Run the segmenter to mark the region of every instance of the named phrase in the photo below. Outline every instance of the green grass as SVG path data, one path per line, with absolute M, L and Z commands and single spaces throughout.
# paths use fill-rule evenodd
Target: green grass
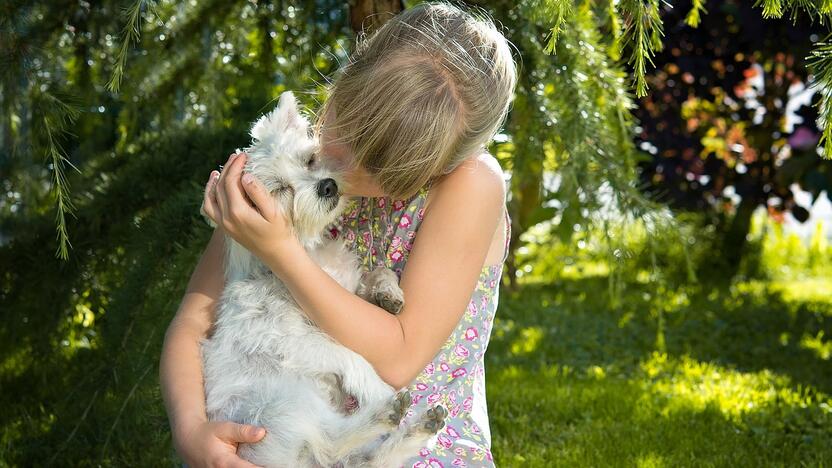
M 648 284 L 628 283 L 619 310 L 612 310 L 605 296 L 606 277 L 585 277 L 562 280 L 553 284 L 523 286 L 516 294 L 503 293 L 487 357 L 487 388 L 495 459 L 502 466 L 827 466 L 832 462 L 832 365 L 829 354 L 832 325 L 832 296 L 801 298 L 805 290 L 800 283 L 745 282 L 723 290 L 655 290 Z M 832 291 L 831 279 L 814 279 L 819 290 Z
M 550 284 L 525 284 L 515 294 L 503 290 L 487 357 L 487 389 L 495 458 L 500 466 L 829 466 L 832 459 L 832 366 L 830 360 L 832 321 L 832 280 L 819 278 L 799 281 L 748 281 L 724 289 L 704 291 L 693 287 L 669 290 L 629 281 L 618 309 L 612 308 L 606 295 L 607 278 L 574 275 Z M 62 325 L 48 341 L 40 340 L 42 327 L 27 328 L 0 361 L 0 466 L 159 466 L 176 464 L 156 376 L 163 331 L 183 292 L 184 281 L 206 239 L 200 226 L 165 259 L 143 253 L 105 302 L 93 294 L 80 294 L 67 319 L 72 326 Z M 151 266 L 157 262 L 174 268 L 164 273 Z M 185 213 L 164 209 L 172 220 Z M 97 311 L 106 302 L 106 313 Z

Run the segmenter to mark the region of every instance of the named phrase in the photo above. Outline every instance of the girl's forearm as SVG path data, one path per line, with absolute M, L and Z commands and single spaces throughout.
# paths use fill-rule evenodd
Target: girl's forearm
M 396 389 L 406 386 L 413 377 L 402 373 L 403 361 L 407 357 L 405 332 L 398 317 L 366 301 L 344 288 L 319 267 L 303 249 L 299 243 L 293 242 L 270 254 L 265 262 L 275 274 L 283 280 L 292 295 L 310 319 L 320 328 L 343 345 L 366 358 L 382 379 Z M 273 261 L 279 256 L 281 261 Z
M 171 323 L 166 333 L 160 360 L 160 384 L 163 398 L 175 441 L 182 440 L 189 431 L 197 425 L 207 421 L 202 367 L 199 341 L 202 335 L 195 324 L 189 324 L 180 317 L 176 317 Z

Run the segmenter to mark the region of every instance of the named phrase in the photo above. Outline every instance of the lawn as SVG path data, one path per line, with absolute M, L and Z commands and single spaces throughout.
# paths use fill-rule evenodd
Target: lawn
M 487 356 L 487 388 L 495 458 L 502 466 L 829 466 L 832 462 L 832 296 L 832 280 L 820 278 L 778 282 L 748 281 L 723 289 L 688 288 L 675 291 L 656 290 L 649 284 L 627 283 L 619 309 L 611 308 L 606 295 L 606 277 L 577 276 L 549 284 L 525 285 L 515 293 L 503 292 Z

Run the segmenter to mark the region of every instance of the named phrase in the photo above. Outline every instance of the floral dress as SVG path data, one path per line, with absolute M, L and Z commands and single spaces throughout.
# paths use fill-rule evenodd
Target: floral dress
M 404 418 L 406 423 L 411 422 L 416 415 L 437 404 L 443 405 L 449 412 L 445 425 L 438 435 L 402 466 L 409 468 L 468 466 L 495 466 L 490 449 L 491 441 L 485 394 L 485 373 L 483 357 L 487 347 L 498 302 L 498 291 L 503 263 L 507 257 L 510 234 L 510 220 L 505 209 L 506 245 L 502 263 L 482 268 L 475 290 L 460 321 L 446 342 L 433 359 L 408 387 L 412 397 L 412 405 Z M 340 237 L 361 257 L 363 268 L 370 270 L 380 265 L 390 268 L 400 277 L 416 237 L 416 232 L 424 216 L 424 206 L 430 187 L 425 187 L 409 199 L 391 199 L 387 197 L 362 197 L 352 199 L 344 213 L 328 227 L 332 239 Z

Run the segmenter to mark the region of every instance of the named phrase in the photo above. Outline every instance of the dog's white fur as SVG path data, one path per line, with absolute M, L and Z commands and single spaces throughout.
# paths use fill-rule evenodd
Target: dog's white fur
M 441 426 L 445 408 L 436 407 L 423 414 L 412 426 L 399 428 L 402 413 L 411 405 L 409 393 L 398 394 L 376 374 L 371 364 L 321 331 L 306 317 L 282 282 L 256 257 L 226 235 L 226 283 L 219 302 L 212 334 L 202 344 L 207 414 L 210 420 L 227 420 L 266 427 L 268 433 L 257 443 L 239 445 L 238 455 L 256 464 L 269 467 L 331 466 L 340 460 L 346 466 L 396 466 L 424 446 Z M 249 157 L 244 169 L 263 183 L 293 223 L 294 233 L 317 264 L 347 290 L 354 292 L 399 289 L 394 275 L 362 275 L 358 258 L 341 243 L 324 235 L 324 227 L 336 219 L 346 205 L 342 196 L 324 197 L 318 193 L 318 183 L 331 177 L 337 184 L 339 178 L 315 161 L 318 145 L 309 135 L 309 124 L 299 112 L 292 92 L 283 92 L 276 109 L 258 120 L 251 130 L 253 145 L 245 150 Z M 355 396 L 359 407 L 352 415 L 343 410 L 346 394 Z M 363 284 L 368 276 L 380 277 L 374 285 Z

